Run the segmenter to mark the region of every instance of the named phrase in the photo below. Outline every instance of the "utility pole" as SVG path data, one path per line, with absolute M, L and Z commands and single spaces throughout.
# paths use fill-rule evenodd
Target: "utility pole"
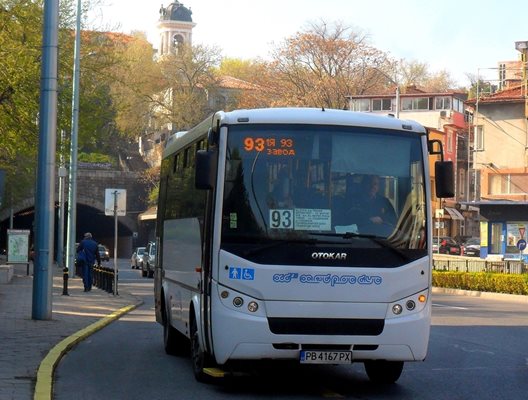
M 118 282 L 118 278 L 117 274 L 118 274 L 117 266 L 118 232 L 118 199 L 119 191 L 115 189 L 114 193 L 114 211 L 113 209 L 114 217 L 114 287 L 114 296 L 118 294 L 118 288 L 117 286 Z
M 66 168 L 64 166 L 64 162 L 63 147 L 65 139 L 65 132 L 61 130 L 60 156 L 60 160 L 58 172 L 59 180 L 59 208 L 57 237 L 56 260 L 57 264 L 61 269 L 64 268 L 64 238 L 65 196 L 65 178 L 67 174 Z
M 80 33 L 81 27 L 81 0 L 77 0 L 76 33 L 75 37 L 74 56 L 73 78 L 72 97 L 72 118 L 70 146 L 69 186 L 67 236 L 66 261 L 66 267 L 69 271 L 70 279 L 75 275 L 74 266 L 76 235 L 77 201 L 77 175 L 78 133 L 79 97 L 80 65 L 80 45 L 81 37 Z
M 51 268 L 53 262 L 55 183 L 55 164 L 57 113 L 57 82 L 58 60 L 58 30 L 59 0 L 44 0 L 44 15 L 41 75 L 39 117 L 39 137 L 37 183 L 35 205 L 35 256 L 32 303 L 32 318 L 39 320 L 49 320 L 52 316 L 52 280 L 53 276 Z

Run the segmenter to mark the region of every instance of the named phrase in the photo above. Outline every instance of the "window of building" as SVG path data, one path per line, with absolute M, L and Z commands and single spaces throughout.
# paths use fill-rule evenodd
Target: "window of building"
M 401 101 L 401 109 L 406 111 L 417 110 L 428 110 L 430 109 L 429 104 L 429 98 L 425 97 L 421 97 L 419 98 L 403 98 Z
M 436 97 L 435 100 L 435 109 L 438 110 L 451 110 L 451 97 L 447 96 L 444 96 L 440 97 Z
M 353 99 L 352 102 L 351 107 L 352 111 L 359 111 L 361 112 L 370 111 L 370 99 Z
M 506 80 L 506 66 L 504 63 L 500 63 L 502 64 L 499 64 L 499 90 L 501 90 L 505 88 Z
M 453 132 L 449 131 L 448 131 L 446 135 L 447 149 L 448 152 L 453 152 Z
M 391 99 L 373 99 L 372 102 L 372 110 L 375 111 L 391 111 L 392 109 L 392 103 Z
M 478 125 L 474 127 L 474 150 L 477 151 L 483 151 L 484 149 L 484 129 L 482 125 Z
M 458 170 L 458 178 L 457 185 L 459 190 L 459 194 L 461 197 L 465 196 L 466 190 L 466 170 L 465 170 L 461 168 L 459 169 Z
M 488 177 L 488 190 L 490 195 L 513 194 L 528 194 L 528 175 L 524 174 L 498 174 L 490 174 Z
M 453 110 L 463 114 L 465 112 L 463 100 L 455 98 L 453 98 Z
M 184 42 L 184 38 L 179 34 L 177 34 L 173 36 L 173 43 L 172 45 L 176 52 L 179 52 Z

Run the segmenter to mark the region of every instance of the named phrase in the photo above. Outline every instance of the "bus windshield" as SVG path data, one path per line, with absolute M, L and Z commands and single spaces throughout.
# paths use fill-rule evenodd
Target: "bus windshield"
M 425 226 L 426 214 L 423 152 L 421 135 L 409 132 L 360 127 L 277 124 L 228 126 L 222 221 L 222 247 L 261 262 L 276 260 L 296 247 L 320 246 L 340 248 L 345 246 L 364 255 L 366 249 L 383 250 L 388 254 L 386 266 L 397 266 L 426 255 Z

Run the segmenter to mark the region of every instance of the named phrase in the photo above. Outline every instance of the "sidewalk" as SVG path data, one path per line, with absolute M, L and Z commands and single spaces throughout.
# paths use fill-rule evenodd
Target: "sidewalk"
M 92 325 L 111 314 L 128 306 L 138 306 L 141 300 L 121 290 L 119 295 L 115 296 L 95 287 L 89 292 L 84 292 L 81 279 L 77 277 L 68 281 L 68 296 L 63 296 L 63 274 L 60 268 L 53 266 L 52 320 L 32 320 L 32 303 L 33 277 L 26 275 L 26 265 L 15 265 L 14 276 L 10 283 L 0 285 L 0 400 L 33 400 L 39 366 L 50 350 L 66 338 Z

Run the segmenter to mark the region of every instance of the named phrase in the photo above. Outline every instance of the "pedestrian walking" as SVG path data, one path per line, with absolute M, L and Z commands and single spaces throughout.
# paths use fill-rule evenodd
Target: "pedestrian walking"
M 102 265 L 100 257 L 98 250 L 98 245 L 96 241 L 92 238 L 92 234 L 88 232 L 84 234 L 84 238 L 79 244 L 77 248 L 77 262 L 81 264 L 83 281 L 84 287 L 84 291 L 86 292 L 91 290 L 93 279 L 93 267 L 96 261 L 98 266 Z

